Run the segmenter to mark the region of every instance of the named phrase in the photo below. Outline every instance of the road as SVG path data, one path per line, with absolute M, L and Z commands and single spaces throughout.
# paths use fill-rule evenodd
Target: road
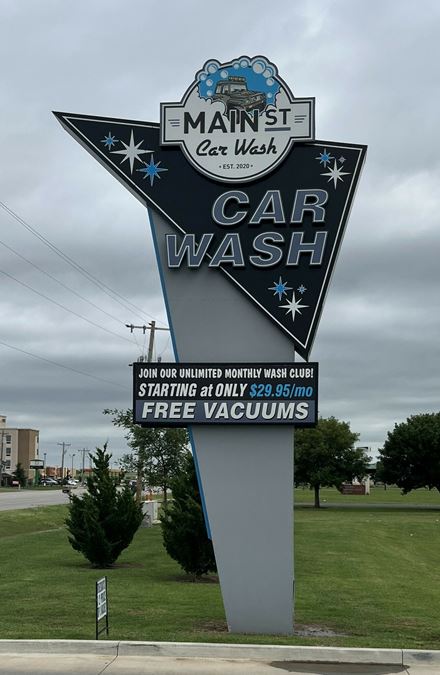
M 4 492 L 0 492 L 0 511 L 18 509 L 22 509 L 40 506 L 63 504 L 68 503 L 68 496 L 60 491 L 62 489 L 51 489 L 49 490 L 20 490 Z M 422 505 L 416 504 L 388 503 L 363 504 L 336 502 L 338 503 L 325 503 L 321 504 L 321 508 L 337 508 L 354 509 L 419 510 L 440 510 L 440 504 L 426 504 Z M 295 506 L 303 508 L 313 508 L 313 504 L 309 502 L 296 502 Z M 81 488 L 75 490 L 75 494 L 82 494 L 84 490 Z
M 62 493 L 61 489 L 41 490 L 20 490 L 0 493 L 0 511 L 19 509 L 24 509 L 33 507 L 53 505 L 64 504 L 68 503 L 68 494 Z M 75 494 L 81 494 L 85 490 L 81 489 L 75 489 Z

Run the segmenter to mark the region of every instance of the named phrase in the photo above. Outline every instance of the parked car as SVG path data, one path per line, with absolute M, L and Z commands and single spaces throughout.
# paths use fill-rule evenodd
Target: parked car
M 51 486 L 58 485 L 58 481 L 53 478 L 49 477 L 45 477 L 40 480 L 40 485 L 43 486 Z

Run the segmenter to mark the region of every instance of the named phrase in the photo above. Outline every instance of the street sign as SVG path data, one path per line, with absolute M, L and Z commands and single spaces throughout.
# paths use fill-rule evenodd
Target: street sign
M 44 468 L 44 461 L 45 460 L 36 458 L 31 460 L 30 459 L 29 468 L 32 469 L 39 469 Z

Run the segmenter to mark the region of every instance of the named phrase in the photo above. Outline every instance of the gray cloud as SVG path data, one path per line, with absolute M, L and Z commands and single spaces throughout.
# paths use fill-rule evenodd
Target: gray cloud
M 373 6 L 358 0 L 329 2 L 223 2 L 222 9 L 197 0 L 181 3 L 79 1 L 73 5 L 48 0 L 39 2 L 3 2 L 0 12 L 0 61 L 4 64 L 0 105 L 2 126 L 0 199 L 91 273 L 144 311 L 143 319 L 166 320 L 145 209 L 64 132 L 49 111 L 58 110 L 158 121 L 160 101 L 178 100 L 207 58 L 229 59 L 240 54 L 266 53 L 298 96 L 317 96 L 317 137 L 369 144 L 367 160 L 311 358 L 321 361 L 321 413 L 351 420 L 364 445 L 380 446 L 392 425 L 412 413 L 438 409 L 439 335 L 440 330 L 438 252 L 440 241 L 438 188 L 440 165 L 436 139 L 439 107 L 437 88 L 439 6 L 437 2 L 409 3 L 386 0 Z M 123 324 L 143 318 L 114 301 L 57 257 L 0 208 L 1 240 L 116 318 L 98 311 L 37 271 L 0 244 L 0 269 L 121 337 L 109 335 L 0 274 L 0 341 L 124 386 L 127 390 L 62 369 L 0 345 L 0 410 L 12 424 L 41 428 L 41 448 L 54 463 L 59 455 L 58 440 L 72 442 L 72 448 L 97 445 L 109 437 L 116 455 L 124 451 L 124 438 L 102 414 L 102 408 L 130 406 L 130 364 L 144 348 L 141 332 L 132 337 Z M 168 337 L 160 334 L 156 353 L 172 359 Z

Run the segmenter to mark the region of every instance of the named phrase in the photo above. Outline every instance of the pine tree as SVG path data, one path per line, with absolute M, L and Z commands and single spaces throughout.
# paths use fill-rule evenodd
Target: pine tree
M 25 487 L 26 485 L 27 479 L 25 471 L 21 463 L 19 463 L 21 462 L 17 463 L 15 471 L 13 473 L 14 477 L 16 478 L 20 485 L 20 487 Z
M 80 497 L 72 495 L 66 524 L 70 534 L 69 541 L 74 549 L 82 553 L 94 567 L 109 567 L 115 562 L 123 550 L 129 545 L 142 521 L 143 515 L 141 505 L 136 504 L 130 489 L 126 487 L 121 491 L 117 490 L 116 481 L 110 474 L 110 463 L 111 455 L 106 452 L 107 444 L 101 449 L 97 447 L 95 455 L 91 455 L 94 467 L 93 474 L 87 478 L 87 492 Z
M 173 502 L 164 509 L 160 517 L 162 529 L 164 547 L 169 555 L 178 562 L 187 574 L 191 574 L 197 578 L 211 571 L 216 572 L 216 563 L 212 543 L 207 536 L 193 458 L 189 453 L 179 474 L 171 482 Z

